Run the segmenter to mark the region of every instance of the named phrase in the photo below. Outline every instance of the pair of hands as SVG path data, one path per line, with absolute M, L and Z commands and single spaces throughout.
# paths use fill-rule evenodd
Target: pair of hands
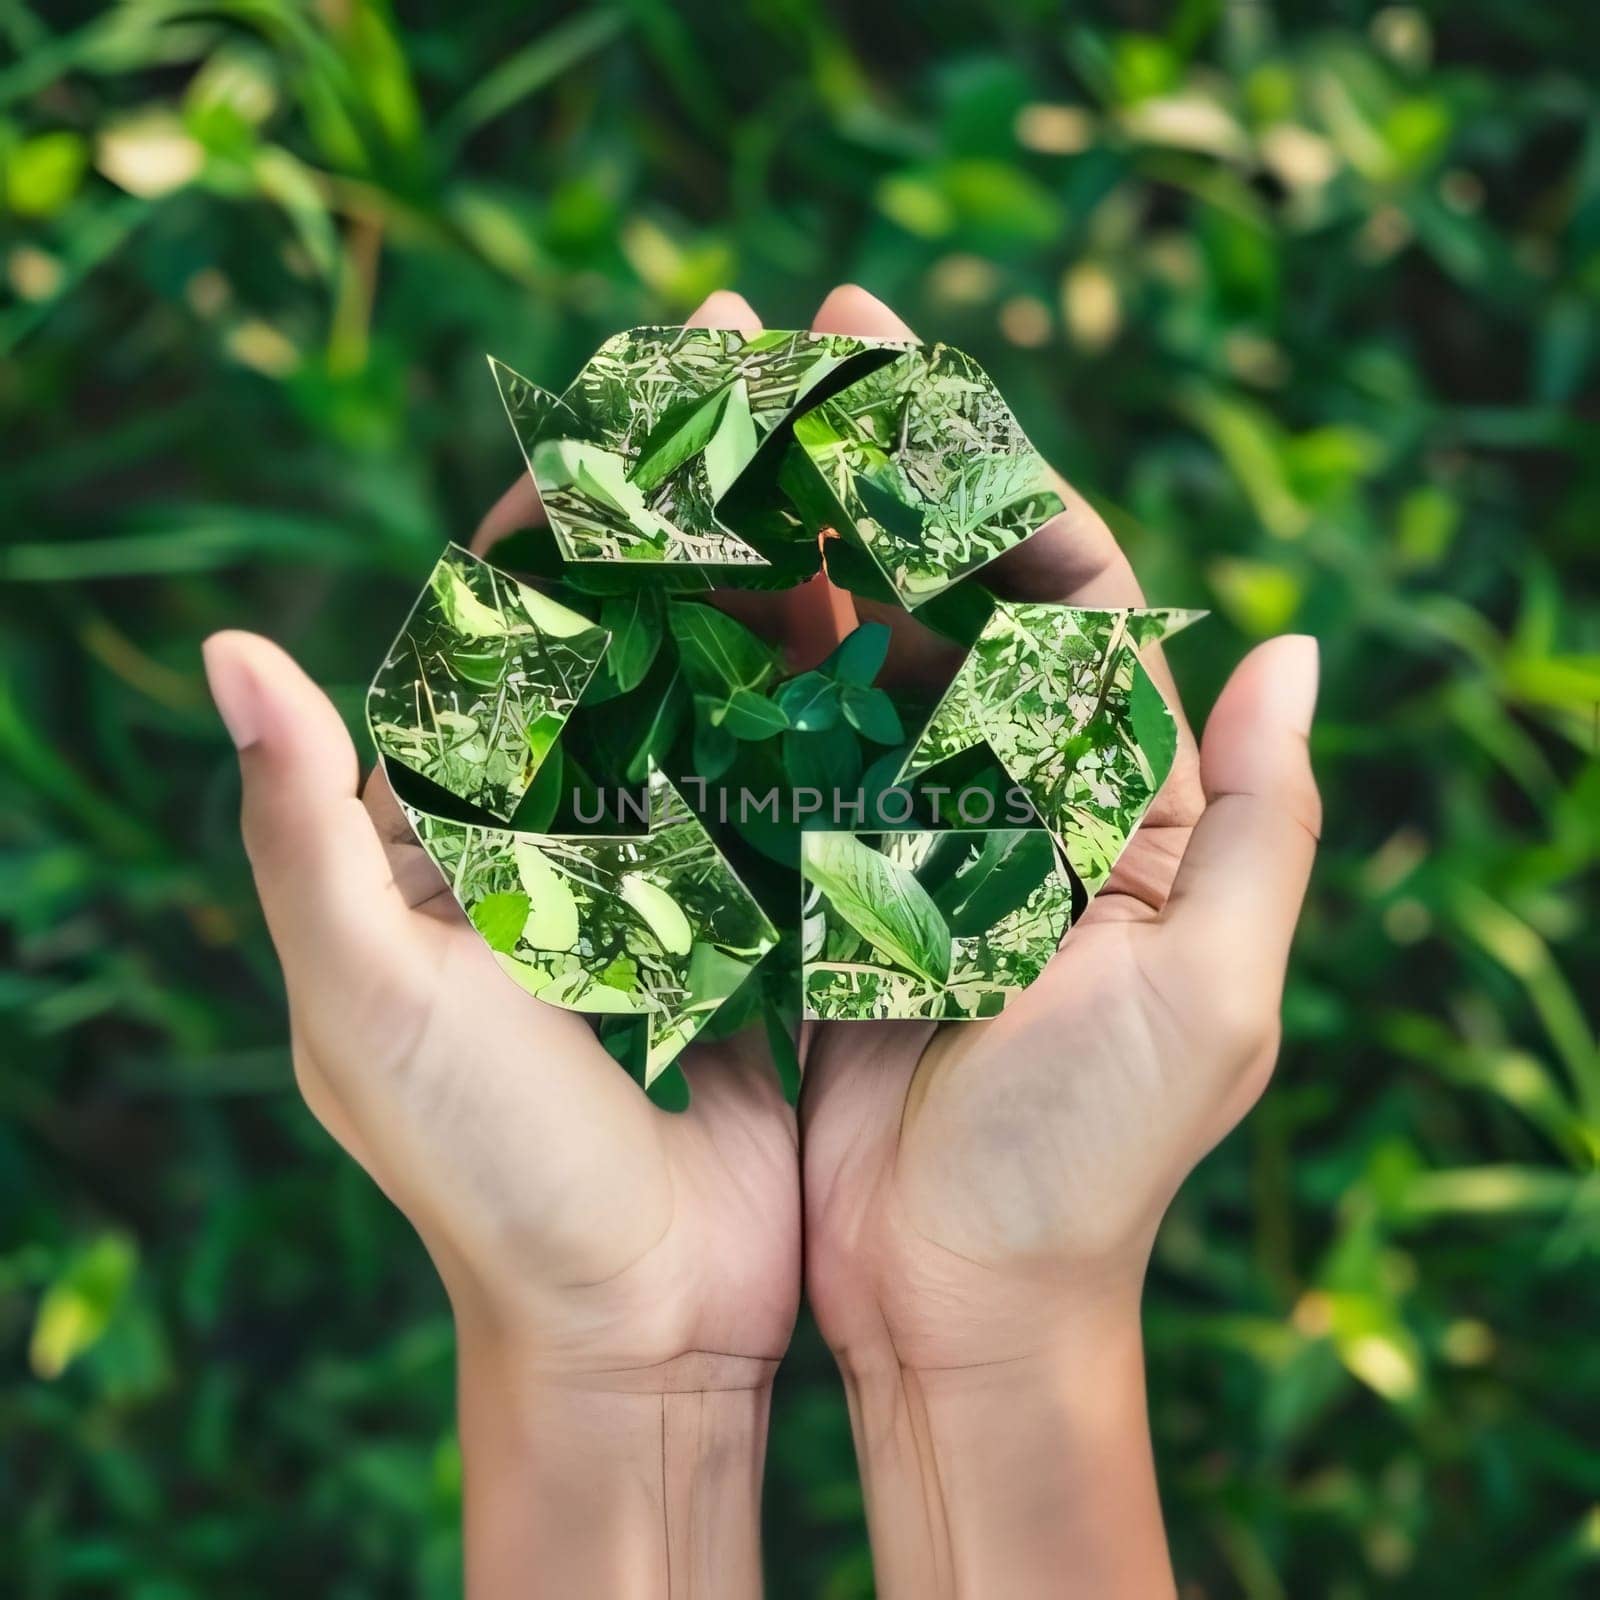
M 1170 1593 L 1145 1423 L 1137 1305 L 1157 1222 L 1184 1176 L 1260 1095 L 1275 1057 L 1284 966 L 1314 852 L 1320 809 L 1305 747 L 1316 693 L 1317 653 L 1309 638 L 1278 638 L 1249 654 L 1223 690 L 1198 747 L 1180 712 L 1176 766 L 1113 875 L 1042 978 L 991 1022 L 831 1024 L 811 1029 L 797 1125 L 759 1043 L 742 1037 L 685 1054 L 693 1104 L 680 1116 L 658 1111 L 572 1014 L 545 1006 L 506 981 L 407 827 L 379 772 L 360 790 L 355 749 L 331 702 L 265 639 L 229 632 L 207 641 L 206 670 L 243 767 L 245 842 L 288 986 L 295 1072 L 310 1109 L 415 1224 L 447 1285 L 459 1327 L 469 1591 L 475 1600 L 539 1594 L 757 1594 L 756 1522 L 769 1381 L 790 1339 L 802 1282 L 847 1383 L 883 1595 Z M 1067 511 L 984 573 L 1001 593 L 1087 605 L 1142 604 L 1133 573 L 1102 521 L 1069 489 Z M 783 597 L 743 598 L 796 651 L 820 655 L 850 623 L 847 601 L 821 579 Z M 859 289 L 841 288 L 817 312 L 817 331 L 912 338 L 895 313 Z M 908 616 L 880 614 L 896 630 L 889 670 L 912 676 L 936 668 L 939 647 Z M 540 514 L 526 479 L 495 506 L 476 537 L 479 550 Z M 690 321 L 700 326 L 760 326 L 742 298 L 719 292 Z M 1158 651 L 1145 660 L 1176 711 L 1178 698 Z

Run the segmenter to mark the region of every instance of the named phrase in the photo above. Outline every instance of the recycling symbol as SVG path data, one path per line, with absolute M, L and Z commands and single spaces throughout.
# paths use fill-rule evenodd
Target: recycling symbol
M 547 514 L 550 533 L 514 573 L 515 549 L 489 563 L 452 544 L 446 548 L 372 682 L 365 710 L 380 760 L 415 834 L 508 978 L 548 1003 L 597 1016 L 602 1037 L 649 1088 L 693 1039 L 765 1016 L 774 1038 L 800 1014 L 827 1020 L 991 1017 L 1039 975 L 1080 907 L 1101 888 L 1174 761 L 1176 726 L 1139 653 L 1200 615 L 1171 609 L 1094 609 L 999 600 L 982 584 L 983 569 L 1064 508 L 1053 476 L 980 366 L 952 347 L 801 332 L 644 327 L 611 338 L 558 396 L 491 359 L 494 378 Z M 778 590 L 812 577 L 822 565 L 840 588 L 900 607 L 967 649 L 955 676 L 932 706 L 905 705 L 877 684 L 889 630 L 869 623 L 817 668 L 789 677 L 771 646 L 705 597 L 716 589 Z

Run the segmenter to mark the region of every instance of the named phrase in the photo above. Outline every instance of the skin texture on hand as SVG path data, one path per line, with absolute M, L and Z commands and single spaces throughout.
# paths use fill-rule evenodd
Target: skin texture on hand
M 1040 979 L 993 1020 L 964 1024 L 824 1024 L 812 1039 L 801 1106 L 808 1296 L 847 1381 L 882 1596 L 1156 1596 L 1173 1592 L 1149 1452 L 1140 1353 L 1138 1300 L 1156 1226 L 1182 1179 L 1261 1094 L 1275 1058 L 1284 970 L 1321 819 L 1306 747 L 1318 680 L 1315 642 L 1284 637 L 1257 648 L 1228 681 L 1197 747 L 1158 648 L 1142 657 L 1177 715 L 1180 740 L 1174 769 L 1113 874 Z M 981 575 L 1005 597 L 1104 606 L 1144 604 L 1132 572 L 1102 520 L 1065 484 L 1066 511 Z M 912 618 L 861 605 L 896 630 L 891 663 L 904 678 L 942 682 L 955 663 Z M 813 323 L 819 330 L 907 338 L 907 325 L 862 290 L 831 295 Z
M 808 1027 L 802 1108 L 805 1286 L 846 1382 L 883 1597 L 1161 1596 L 1172 1592 L 1145 1417 L 1138 1301 L 1155 1228 L 1183 1177 L 1254 1103 L 1274 1063 L 1284 967 L 1321 820 L 1306 744 L 1317 684 L 1315 643 L 1286 637 L 1257 648 L 1228 682 L 1197 746 L 1158 648 L 1143 658 L 1179 718 L 1176 766 L 1116 870 L 1040 980 L 993 1021 L 966 1024 L 850 1023 Z M 546 1595 L 757 1595 L 759 1482 L 771 1374 L 791 1332 L 802 1271 L 798 1130 L 760 1045 L 742 1038 L 686 1053 L 692 1108 L 677 1118 L 658 1111 L 595 1041 L 587 1023 L 508 984 L 411 834 L 380 773 L 358 799 L 356 753 L 332 705 L 278 648 L 252 635 L 220 634 L 205 649 L 214 694 L 241 754 L 246 842 L 288 987 L 296 1074 L 312 1111 L 411 1218 L 444 1278 L 458 1321 L 470 1600 Z M 897 609 L 852 599 L 821 578 L 782 594 L 719 592 L 713 600 L 785 647 L 796 671 L 817 661 L 861 616 L 892 626 L 888 679 L 941 688 L 961 654 Z M 1007 597 L 1110 607 L 1143 603 L 1136 579 L 1100 517 L 1064 483 L 1065 512 L 982 574 Z M 863 290 L 833 292 L 812 323 L 817 331 L 908 338 L 906 325 Z M 487 515 L 474 549 L 543 518 L 525 474 Z M 706 326 L 760 327 L 740 297 L 718 293 L 691 320 Z
M 414 838 L 380 772 L 358 793 L 357 753 L 332 703 L 280 649 L 258 636 L 225 632 L 205 644 L 212 693 L 240 755 L 245 843 L 287 984 L 295 1074 L 310 1109 L 413 1222 L 444 1280 L 457 1322 L 470 1600 L 523 1600 L 542 1595 L 749 1597 L 759 1593 L 758 1489 L 771 1379 L 791 1334 L 800 1292 L 800 1222 L 796 1125 L 763 1049 L 742 1040 L 692 1049 L 682 1059 L 694 1098 L 682 1116 L 659 1111 L 598 1043 L 584 1018 L 541 1003 L 508 982 Z

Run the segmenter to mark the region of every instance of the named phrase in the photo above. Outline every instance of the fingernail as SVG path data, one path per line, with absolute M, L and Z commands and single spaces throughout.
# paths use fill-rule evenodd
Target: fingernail
M 1318 642 L 1312 635 L 1283 635 L 1273 644 L 1277 657 L 1275 680 L 1283 718 L 1300 733 L 1309 735 L 1317 702 L 1320 676 L 1320 651 Z
M 211 693 L 221 719 L 236 749 L 242 750 L 256 742 L 259 736 L 257 690 L 253 678 L 238 652 L 229 647 L 223 635 L 213 635 L 202 645 L 202 657 Z

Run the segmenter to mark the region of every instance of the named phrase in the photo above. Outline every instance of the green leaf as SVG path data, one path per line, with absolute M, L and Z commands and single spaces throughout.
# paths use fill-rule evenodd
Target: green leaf
M 903 830 L 917 827 L 913 806 L 907 806 L 895 795 L 886 806 L 893 816 L 885 816 L 884 797 L 897 787 L 898 774 L 906 752 L 903 746 L 882 755 L 868 767 L 860 783 L 864 799 L 863 829 L 880 829 Z
M 1041 829 L 1024 830 L 997 830 L 984 833 L 975 852 L 940 886 L 932 889 L 933 898 L 946 918 L 954 938 L 983 935 L 1004 918 L 1023 905 L 1055 869 L 1055 854 L 1049 835 Z
M 748 390 L 744 379 L 740 378 L 732 385 L 720 414 L 717 427 L 705 445 L 705 462 L 707 481 L 713 501 L 720 500 L 754 456 L 759 443 L 752 414 Z
M 950 971 L 951 936 L 947 921 L 913 873 L 847 833 L 815 831 L 802 837 L 802 875 L 822 890 L 836 914 L 897 965 L 936 987 L 942 987 Z
M 105 1233 L 74 1258 L 41 1298 L 29 1346 L 29 1361 L 36 1376 L 48 1380 L 56 1379 L 81 1355 L 90 1349 L 105 1335 L 128 1294 L 138 1266 L 138 1249 L 133 1239 L 122 1233 Z
M 713 782 L 724 775 L 737 756 L 738 744 L 734 736 L 722 723 L 711 721 L 713 711 L 722 712 L 723 704 L 698 695 L 695 699 L 696 711 L 692 750 L 695 775 L 708 782 Z
M 705 449 L 720 422 L 728 400 L 729 390 L 723 389 L 710 396 L 696 396 L 668 408 L 644 441 L 630 475 L 633 483 L 647 495 L 686 462 Z
M 450 650 L 447 657 L 449 666 L 457 676 L 476 687 L 495 689 L 506 673 L 508 653 L 505 638 L 473 646 L 464 644 Z
M 918 549 L 924 541 L 924 519 L 922 511 L 902 498 L 896 489 L 883 485 L 864 473 L 857 478 L 855 487 L 865 509 L 881 530 L 897 543 Z
M 752 690 L 741 688 L 735 690 L 722 709 L 721 725 L 737 739 L 751 741 L 773 737 L 789 728 L 789 720 L 781 707 L 773 700 Z
M 596 1028 L 599 1041 L 609 1054 L 616 1060 L 642 1085 L 648 1044 L 648 1025 L 645 1018 L 612 1015 L 597 1018 Z
M 879 744 L 892 745 L 901 743 L 905 736 L 899 715 L 890 697 L 881 689 L 849 684 L 843 690 L 842 702 L 845 717 L 863 736 Z
M 564 586 L 575 594 L 605 598 L 634 593 L 644 589 L 664 595 L 701 595 L 712 587 L 701 568 L 692 566 L 633 562 L 626 560 L 564 563 L 554 542 L 549 541 L 563 562 L 559 575 Z
M 513 854 L 518 876 L 526 892 L 529 905 L 519 931 L 522 941 L 533 949 L 554 952 L 570 951 L 578 944 L 580 936 L 580 917 L 573 891 L 563 876 L 531 839 L 519 836 L 514 841 Z
M 858 739 L 849 727 L 841 723 L 832 728 L 815 732 L 785 734 L 781 743 L 785 773 L 796 787 L 815 790 L 827 797 L 830 803 L 824 815 L 831 815 L 831 798 L 837 792 L 852 800 L 859 785 L 862 769 L 862 754 Z
M 662 642 L 664 630 L 663 603 L 659 590 L 642 588 L 628 595 L 607 598 L 601 606 L 599 624 L 612 634 L 601 667 L 622 692 L 632 691 L 645 678 Z
M 612 41 L 628 23 L 624 11 L 598 8 L 571 16 L 512 51 L 495 55 L 489 71 L 465 77 L 470 86 L 459 101 L 438 117 L 435 127 L 437 146 L 440 152 L 453 152 L 469 134 L 547 86 L 564 82 L 583 59 Z
M 651 760 L 672 748 L 688 710 L 688 698 L 683 689 L 681 677 L 675 673 L 666 685 L 650 716 L 639 731 L 632 753 L 625 764 L 624 771 L 629 782 L 638 783 L 645 780 Z
M 841 713 L 840 686 L 834 679 L 817 670 L 804 673 L 784 684 L 777 692 L 775 699 L 787 716 L 790 726 L 803 732 L 820 732 L 836 726 Z
M 518 599 L 523 609 L 542 633 L 554 638 L 587 638 L 594 633 L 595 624 L 582 614 L 557 602 L 532 586 L 522 585 L 518 589 Z
M 884 664 L 891 640 L 891 629 L 884 623 L 869 622 L 861 624 L 848 635 L 819 666 L 818 672 L 846 684 L 871 685 Z
M 688 1108 L 691 1098 L 687 1077 L 677 1063 L 673 1063 L 659 1072 L 645 1088 L 650 1100 L 662 1109 L 675 1113 L 683 1112 Z
M 492 639 L 501 642 L 511 629 L 502 610 L 479 599 L 470 586 L 461 566 L 447 553 L 437 565 L 430 581 L 444 624 L 462 640 Z M 469 574 L 477 569 L 467 568 Z
M 975 577 L 964 580 L 924 601 L 917 609 L 917 621 L 967 649 L 975 644 L 993 611 L 995 602 L 992 594 Z
M 604 973 L 592 974 L 583 969 L 572 969 L 552 979 L 542 966 L 497 952 L 496 959 L 503 971 L 546 1003 L 591 1014 L 632 1015 L 646 1014 L 656 1009 L 650 997 L 641 991 L 618 986 L 616 982 L 607 982 Z
M 786 1101 L 792 1105 L 797 1103 L 802 1082 L 802 1071 L 794 1034 L 777 1006 L 769 999 L 762 1007 L 762 1016 L 771 1055 Z
M 985 833 L 953 829 L 935 835 L 927 852 L 914 867 L 915 875 L 948 917 L 948 909 L 942 902 L 942 891 L 960 869 L 971 864 L 982 849 Z
M 672 602 L 667 606 L 669 627 L 678 645 L 684 674 L 693 690 L 726 699 L 737 688 L 758 689 L 776 670 L 776 659 L 770 648 L 735 619 L 709 605 L 691 602 Z
M 693 942 L 692 926 L 682 909 L 670 893 L 639 873 L 629 873 L 622 876 L 619 887 L 622 898 L 639 916 L 658 938 L 663 948 L 673 954 L 688 954 Z
M 1143 752 L 1152 769 L 1152 789 L 1158 789 L 1171 769 L 1176 752 L 1177 734 L 1175 720 L 1162 695 L 1140 662 L 1134 665 L 1129 704 L 1129 714 L 1134 741 Z
M 78 188 L 88 164 L 89 146 L 80 134 L 65 129 L 40 134 L 13 145 L 0 160 L 0 190 L 6 207 L 18 216 L 34 218 L 50 217 L 67 205 Z
M 470 913 L 470 922 L 494 951 L 509 952 L 514 949 L 529 915 L 531 904 L 530 895 L 521 891 L 502 891 L 487 895 L 473 904 Z
M 732 997 L 741 990 L 752 969 L 752 963 L 719 949 L 714 945 L 702 941 L 695 943 L 691 952 L 686 987 L 686 1005 L 692 1008 L 703 1008 L 708 1002 L 718 1008 L 732 1003 Z
M 521 800 L 511 820 L 514 827 L 520 831 L 537 833 L 546 831 L 560 809 L 565 793 L 569 760 L 558 744 L 551 750 L 539 767 L 533 782 Z

